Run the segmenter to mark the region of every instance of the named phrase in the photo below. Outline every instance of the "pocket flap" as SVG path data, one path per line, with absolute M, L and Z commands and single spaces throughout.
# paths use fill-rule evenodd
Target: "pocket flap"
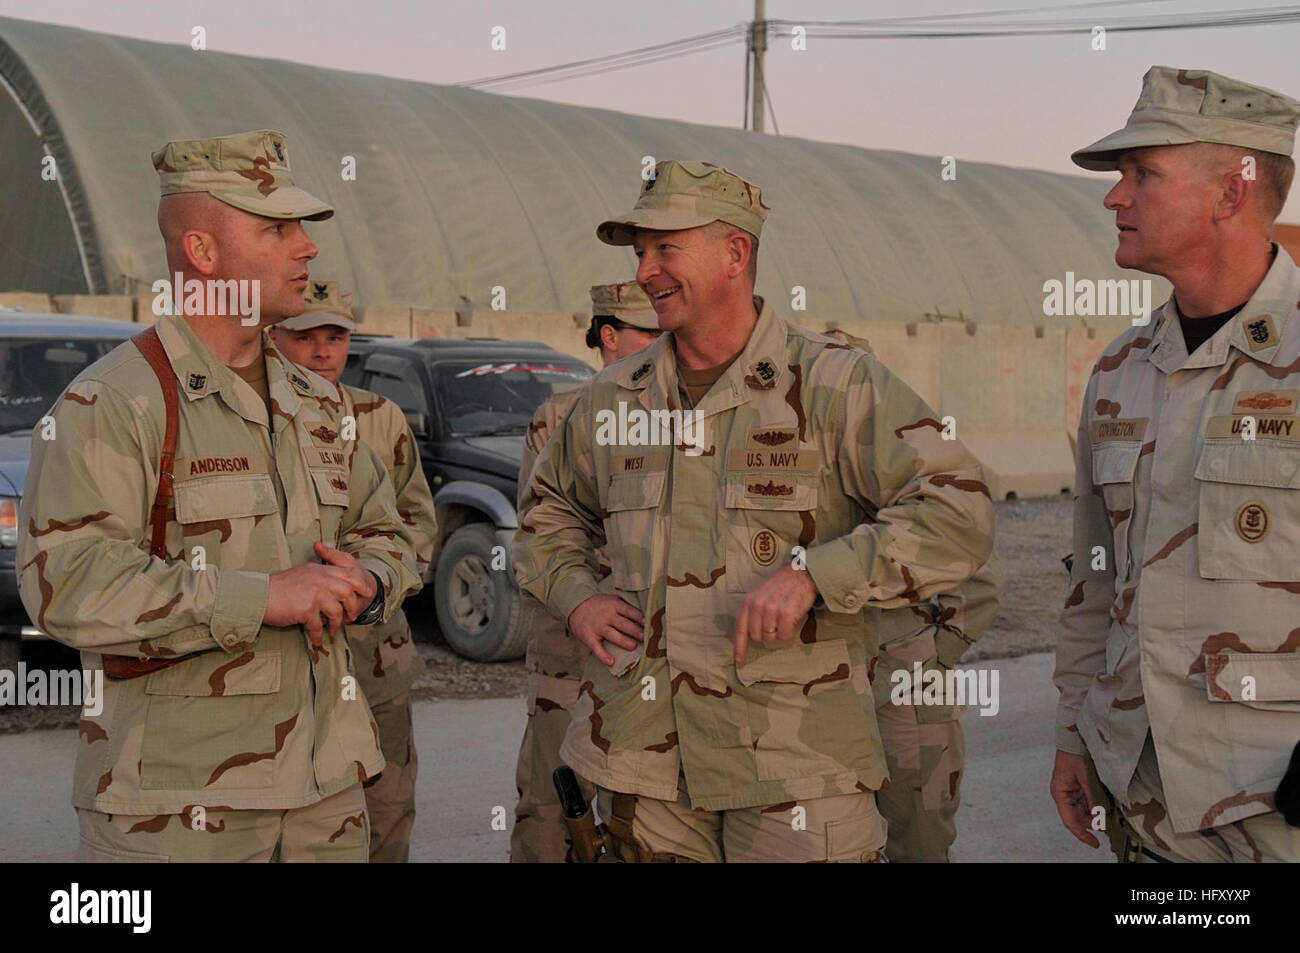
M 1222 483 L 1285 488 L 1300 488 L 1300 447 L 1294 449 L 1285 445 L 1268 445 L 1259 441 L 1235 439 L 1225 443 L 1206 442 L 1202 449 L 1194 474 L 1198 480 Z
M 279 511 L 273 483 L 269 474 L 249 474 L 237 476 L 224 476 L 177 483 L 173 489 L 177 521 L 183 524 L 271 514 Z
M 832 640 L 827 642 L 799 643 L 781 648 L 762 650 L 751 642 L 749 649 L 751 657 L 736 669 L 739 682 L 747 687 L 759 682 L 794 684 L 804 685 L 806 693 L 816 684 L 850 679 L 851 669 L 847 647 L 843 640 Z
M 645 509 L 657 506 L 661 500 L 666 478 L 666 470 L 635 475 L 615 476 L 610 483 L 604 508 L 609 512 Z
M 233 657 L 219 651 L 208 651 L 193 659 L 150 675 L 145 686 L 145 694 L 202 697 L 241 695 L 272 694 L 279 691 L 281 678 L 281 654 L 275 651 L 249 652 Z
M 350 503 L 349 488 L 349 476 L 347 472 L 340 469 L 326 468 L 311 468 L 310 472 L 317 491 L 318 498 L 322 504 L 347 507 Z
M 1226 652 L 1205 655 L 1207 696 L 1211 701 L 1232 702 L 1300 702 L 1300 653 L 1256 653 Z
M 1141 444 L 1132 444 L 1107 442 L 1092 447 L 1092 479 L 1094 485 L 1128 483 L 1132 482 L 1138 460 L 1141 455 Z

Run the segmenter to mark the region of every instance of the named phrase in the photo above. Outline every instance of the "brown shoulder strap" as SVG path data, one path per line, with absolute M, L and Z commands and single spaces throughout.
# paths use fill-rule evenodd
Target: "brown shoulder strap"
M 165 428 L 160 467 L 160 479 L 151 514 L 152 533 L 150 555 L 166 559 L 165 538 L 168 508 L 173 495 L 173 469 L 179 429 L 179 399 L 175 373 L 155 328 L 151 327 L 135 335 L 131 339 L 155 372 L 162 389 L 165 409 Z M 115 655 L 103 655 L 103 665 L 106 675 L 113 679 L 131 679 L 170 667 L 191 656 L 168 659 L 134 658 Z
M 158 487 L 151 514 L 152 533 L 150 555 L 166 558 L 165 536 L 168 510 L 173 494 L 173 470 L 179 430 L 179 398 L 175 372 L 154 326 L 130 338 L 157 375 L 163 393 L 166 418 Z

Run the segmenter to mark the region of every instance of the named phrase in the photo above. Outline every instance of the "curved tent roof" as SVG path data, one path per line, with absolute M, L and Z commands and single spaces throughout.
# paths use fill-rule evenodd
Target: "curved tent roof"
M 596 222 L 627 210 L 637 195 L 643 156 L 701 158 L 726 166 L 761 186 L 772 211 L 762 236 L 758 292 L 788 299 L 795 285 L 806 288 L 808 314 L 823 318 L 914 321 L 935 310 L 988 323 L 1043 323 L 1043 281 L 1073 272 L 1080 277 L 1115 278 L 1113 217 L 1100 206 L 1105 181 L 959 160 L 956 181 L 942 180 L 940 158 L 786 138 L 240 56 L 0 18 L 0 148 L 8 171 L 0 185 L 0 288 L 50 292 L 142 293 L 167 270 L 154 218 L 158 183 L 148 157 L 168 139 L 212 136 L 265 127 L 287 133 L 296 181 L 336 206 L 336 218 L 308 226 L 322 252 L 312 271 L 354 288 L 358 303 L 454 308 L 462 295 L 484 307 L 500 285 L 510 310 L 587 312 L 590 284 L 630 277 L 636 263 L 630 251 L 603 246 L 593 235 Z M 58 163 L 57 183 L 40 175 L 45 151 Z M 355 158 L 355 181 L 342 177 L 346 156 Z

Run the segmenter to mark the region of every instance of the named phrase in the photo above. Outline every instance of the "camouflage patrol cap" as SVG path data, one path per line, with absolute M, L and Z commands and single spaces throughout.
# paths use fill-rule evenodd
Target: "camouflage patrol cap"
M 1073 163 L 1093 171 L 1116 171 L 1120 152 L 1129 149 L 1200 142 L 1217 143 L 1290 156 L 1293 152 L 1295 132 L 1300 119 L 1300 103 L 1289 96 L 1209 71 L 1152 66 L 1143 77 L 1143 89 L 1125 127 L 1072 154 Z
M 153 153 L 152 160 L 161 180 L 161 196 L 205 191 L 226 204 L 244 211 L 275 219 L 305 219 L 315 221 L 329 218 L 335 213 L 332 207 L 294 185 L 290 169 L 286 139 L 282 132 L 258 130 L 219 138 L 169 141 L 160 151 Z
M 341 327 L 351 332 L 356 331 L 357 327 L 351 306 L 353 298 L 351 292 L 343 292 L 337 281 L 318 281 L 314 279 L 310 280 L 304 294 L 305 308 L 302 313 L 282 320 L 273 326 L 289 331 L 298 331 L 333 325 Z
M 598 239 L 610 245 L 632 245 L 636 227 L 668 231 L 693 228 L 722 220 L 758 237 L 770 209 L 761 200 L 761 189 L 726 169 L 701 161 L 664 160 L 657 163 L 653 175 L 644 184 L 640 195 L 632 211 L 621 217 L 603 222 L 597 228 Z
M 635 280 L 591 286 L 590 291 L 593 313 L 593 317 L 608 316 L 616 318 L 623 323 L 642 330 L 659 331 L 658 317 L 648 297 Z

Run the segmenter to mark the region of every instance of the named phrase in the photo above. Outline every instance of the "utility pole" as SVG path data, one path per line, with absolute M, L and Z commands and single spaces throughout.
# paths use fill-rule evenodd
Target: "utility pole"
M 764 58 L 767 46 L 765 10 L 765 0 L 755 0 L 754 20 L 751 25 L 750 46 L 750 53 L 753 63 L 753 82 L 749 86 L 752 97 L 752 119 L 751 128 L 758 133 L 764 132 L 764 97 L 765 93 Z

